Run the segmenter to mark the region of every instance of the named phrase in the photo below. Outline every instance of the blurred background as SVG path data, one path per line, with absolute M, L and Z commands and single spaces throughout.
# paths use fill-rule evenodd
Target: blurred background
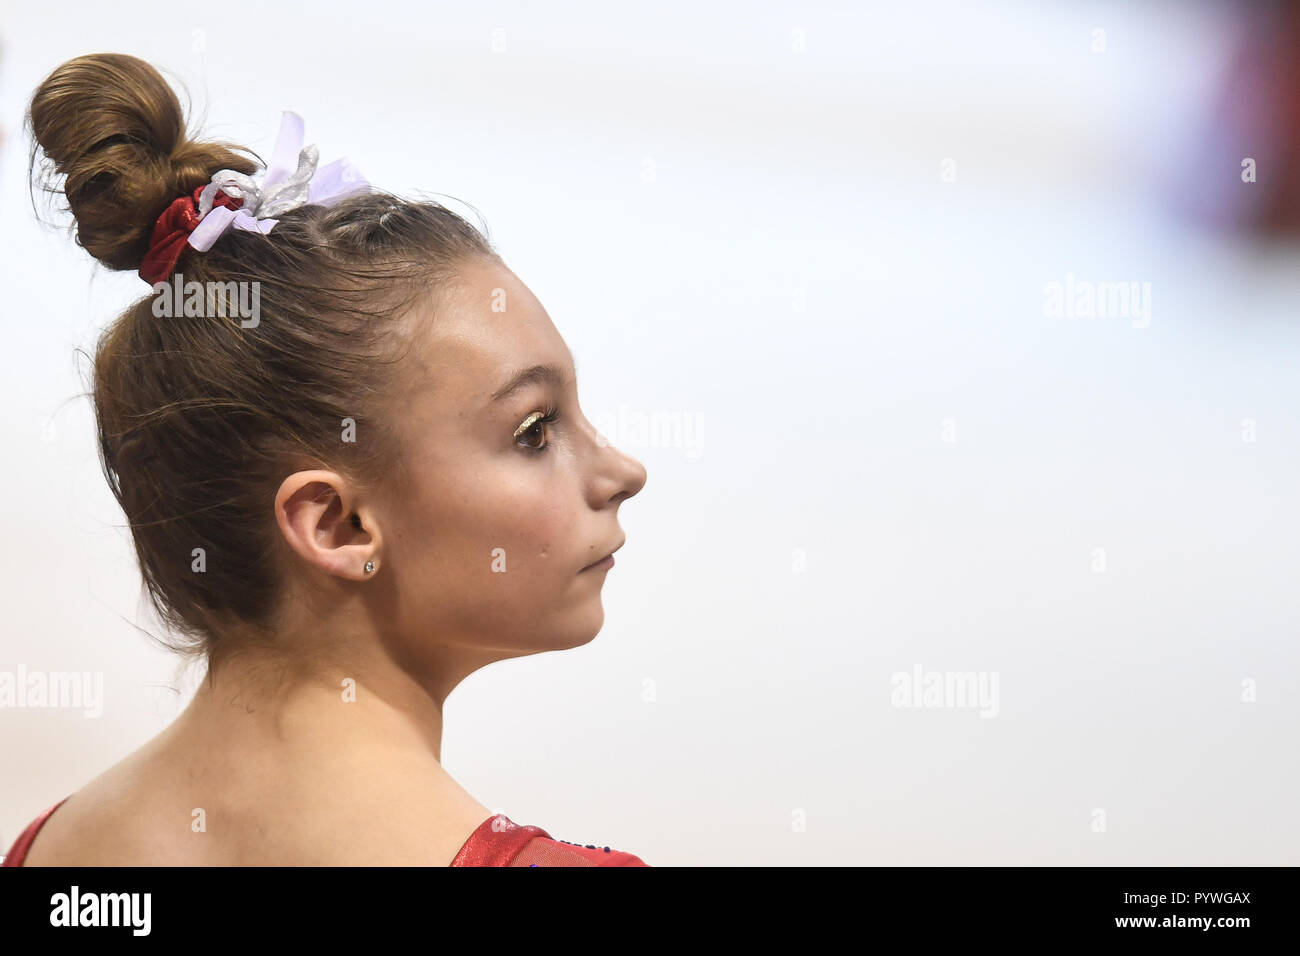
M 619 515 L 629 539 L 605 585 L 605 630 L 584 648 L 498 663 L 472 676 L 447 700 L 443 754 L 448 771 L 483 804 L 573 842 L 616 845 L 655 865 L 994 864 L 1244 865 L 1300 863 L 1296 580 L 1300 577 L 1300 16 L 1294 3 L 678 3 L 614 10 L 601 3 L 276 3 L 231 23 L 193 0 L 74 3 L 10 5 L 0 23 L 0 258 L 4 261 L 7 348 L 0 350 L 0 436 L 9 545 L 0 556 L 1 670 L 103 673 L 103 716 L 66 708 L 0 707 L 0 842 L 167 725 L 194 685 L 153 642 L 127 530 L 98 467 L 83 356 L 104 324 L 147 290 L 134 274 L 108 273 L 31 209 L 21 117 L 33 90 L 59 63 L 86 52 L 126 52 L 149 60 L 188 87 L 203 135 L 247 144 L 268 158 L 283 109 L 299 111 L 324 163 L 348 155 L 375 184 L 481 214 L 506 261 L 540 298 L 575 354 L 585 414 L 648 468 L 648 485 Z M 971 674 L 997 706 L 920 693 L 936 677 Z

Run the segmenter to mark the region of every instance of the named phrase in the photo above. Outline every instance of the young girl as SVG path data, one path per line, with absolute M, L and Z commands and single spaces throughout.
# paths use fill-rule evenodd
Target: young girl
M 558 839 L 493 813 L 457 784 L 440 764 L 443 702 L 463 678 L 492 661 L 586 644 L 602 627 L 601 587 L 623 540 L 617 509 L 647 481 L 643 465 L 605 442 L 579 409 L 572 355 L 541 304 L 472 225 L 437 203 L 408 201 L 369 187 L 346 162 L 317 170 L 314 146 L 297 153 L 292 113 L 261 184 L 248 177 L 260 167 L 228 145 L 188 139 L 177 96 L 153 66 L 128 55 L 100 54 L 75 58 L 55 70 L 35 92 L 28 119 L 50 175 L 60 177 L 81 246 L 111 269 L 137 271 L 154 290 L 109 326 L 96 348 L 93 396 L 104 472 L 129 521 L 149 598 L 186 653 L 206 657 L 207 675 L 193 701 L 166 731 L 40 816 L 18 839 L 4 865 L 337 865 L 646 866 L 631 853 Z

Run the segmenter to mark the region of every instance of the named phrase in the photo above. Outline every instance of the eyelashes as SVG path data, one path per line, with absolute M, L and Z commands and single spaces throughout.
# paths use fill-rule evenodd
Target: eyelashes
M 516 430 L 514 436 L 521 447 L 534 454 L 539 454 L 545 451 L 549 446 L 549 441 L 542 445 L 536 446 L 529 441 L 528 436 L 535 434 L 545 436 L 545 426 L 555 425 L 559 417 L 558 409 L 553 406 L 549 406 L 544 410 L 530 414 Z

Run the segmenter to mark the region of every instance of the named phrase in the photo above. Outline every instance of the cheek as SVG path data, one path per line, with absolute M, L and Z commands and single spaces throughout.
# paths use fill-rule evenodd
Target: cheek
M 554 494 L 540 493 L 536 487 L 524 491 L 518 488 L 491 508 L 479 528 L 482 538 L 491 541 L 490 549 L 501 549 L 511 571 L 523 572 L 541 577 L 567 566 L 571 562 L 572 544 L 572 516 L 564 511 L 560 500 Z
M 581 543 L 575 540 L 573 509 L 561 488 L 553 487 L 558 477 L 538 469 L 492 463 L 453 472 L 441 471 L 442 479 L 429 481 L 399 507 L 400 540 L 394 549 L 407 564 L 421 566 L 424 579 L 444 597 L 450 590 L 465 595 L 487 591 L 503 595 L 553 581 L 556 573 L 566 573 L 580 553 Z
M 397 616 L 418 642 L 432 632 L 482 647 L 525 648 L 569 647 L 589 641 L 600 628 L 599 588 L 577 576 L 589 543 L 581 539 L 582 502 L 563 470 L 506 465 L 467 467 L 454 473 L 444 471 L 399 505 L 402 536 L 394 549 Z

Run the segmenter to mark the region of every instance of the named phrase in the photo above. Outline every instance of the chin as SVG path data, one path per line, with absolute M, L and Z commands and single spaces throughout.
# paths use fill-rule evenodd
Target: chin
M 492 637 L 483 632 L 484 644 L 494 644 L 503 637 L 510 639 L 510 647 L 524 654 L 563 650 L 583 646 L 593 641 L 604 626 L 605 613 L 599 593 L 553 605 L 540 614 L 498 619 L 491 625 Z
M 565 629 L 560 638 L 557 649 L 567 649 L 584 645 L 593 641 L 603 627 L 604 619 L 603 608 L 597 600 L 594 606 L 594 610 L 589 612 L 585 610 L 582 614 L 576 615 L 571 626 Z

